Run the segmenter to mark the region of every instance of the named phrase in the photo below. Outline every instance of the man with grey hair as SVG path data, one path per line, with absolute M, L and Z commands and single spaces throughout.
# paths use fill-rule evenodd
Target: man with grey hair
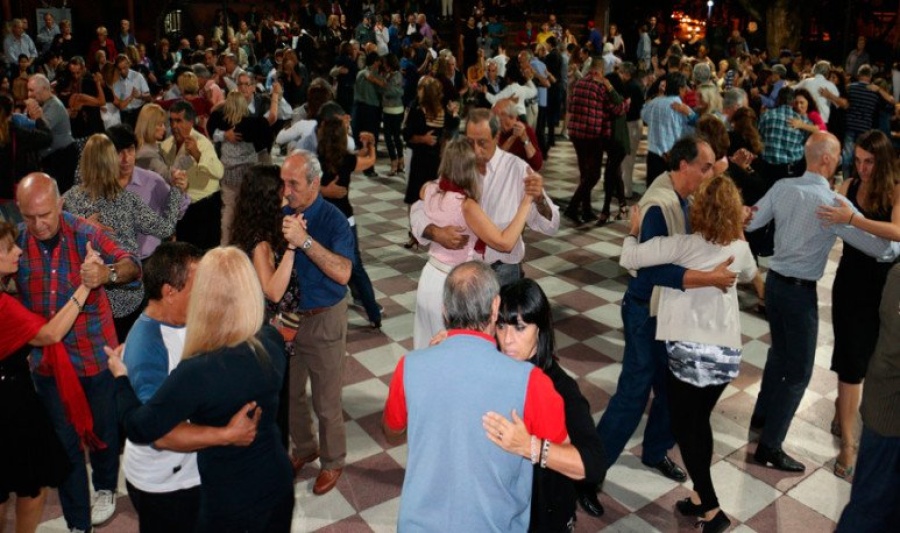
M 526 223 L 529 228 L 547 235 L 555 235 L 559 227 L 559 211 L 544 191 L 542 176 L 534 171 L 521 159 L 501 149 L 497 144 L 500 122 L 488 109 L 477 108 L 470 111 L 466 126 L 466 136 L 475 152 L 481 196 L 479 203 L 484 211 L 497 227 L 506 227 L 512 220 L 525 193 L 535 198 Z M 467 241 L 466 229 L 452 226 L 440 227 L 432 224 L 425 213 L 422 200 L 412 205 L 410 216 L 413 234 L 419 242 L 427 244 L 432 240 L 449 249 L 461 249 Z M 502 285 L 520 279 L 523 275 L 521 263 L 524 259 L 525 249 L 524 241 L 520 238 L 509 253 L 504 253 L 488 248 L 483 259 L 494 268 Z
M 338 208 L 324 199 L 320 193 L 321 167 L 315 154 L 297 149 L 285 159 L 281 169 L 283 192 L 287 205 L 284 209 L 283 233 L 288 244 L 285 254 L 294 254 L 294 270 L 305 285 L 294 310 L 300 319 L 294 344 L 294 357 L 289 358 L 289 431 L 296 447 L 292 460 L 295 472 L 321 456 L 321 469 L 313 489 L 314 494 L 321 495 L 333 489 L 342 473 L 346 458 L 346 437 L 341 400 L 347 327 L 347 284 L 351 275 L 354 246 L 354 237 L 347 219 Z M 306 381 L 311 381 L 312 406 L 318 419 L 318 444 L 313 428 L 310 406 L 306 393 Z
M 695 64 L 692 70 L 692 82 L 695 87 L 699 87 L 701 85 L 710 81 L 712 76 L 710 65 L 705 62 Z
M 829 100 L 824 92 L 829 93 L 834 98 L 838 98 L 840 95 L 837 87 L 827 77 L 831 69 L 831 65 L 828 61 L 822 60 L 816 63 L 813 68 L 813 77 L 804 79 L 795 85 L 795 90 L 804 89 L 808 91 L 814 98 L 819 113 L 823 121 L 827 124 L 830 116 L 830 105 Z
M 78 159 L 78 151 L 72 134 L 70 118 L 64 104 L 54 95 L 48 78 L 42 74 L 33 74 L 27 82 L 28 98 L 26 102 L 26 110 L 30 119 L 35 120 L 42 118 L 52 135 L 52 144 L 38 152 L 43 170 L 56 179 L 60 192 L 65 193 L 74 183 L 75 172 Z
M 4 58 L 8 65 L 18 65 L 18 60 L 20 55 L 24 55 L 28 58 L 29 66 L 34 62 L 38 55 L 37 49 L 32 39 L 25 31 L 25 24 L 23 19 L 16 18 L 11 20 L 10 27 L 10 33 L 4 38 Z
M 748 100 L 746 92 L 742 88 L 732 87 L 723 92 L 723 108 L 722 113 L 726 120 L 726 126 L 731 130 L 731 119 L 734 113 L 739 109 L 748 105 Z
M 500 354 L 495 345 L 495 326 L 500 304 L 498 281 L 489 266 L 481 262 L 473 261 L 458 265 L 448 275 L 443 292 L 445 324 L 449 337 L 438 345 L 415 351 L 400 359 L 393 374 L 383 416 L 383 428 L 389 442 L 401 443 L 408 433 L 409 451 L 398 520 L 398 530 L 443 531 L 526 531 L 529 523 L 534 465 L 546 466 L 546 457 L 552 457 L 556 445 L 567 441 L 562 400 L 547 377 L 531 364 Z M 509 440 L 494 419 L 484 416 L 490 412 L 520 417 L 532 438 L 530 453 L 524 456 L 507 453 L 495 444 Z

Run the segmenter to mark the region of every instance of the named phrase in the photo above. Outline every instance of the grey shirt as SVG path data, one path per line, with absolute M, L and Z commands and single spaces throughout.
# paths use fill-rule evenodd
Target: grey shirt
M 880 307 L 880 327 L 877 345 L 868 366 L 862 398 L 861 413 L 864 424 L 882 437 L 900 438 L 900 265 L 895 265 L 889 272 L 882 296 Z
M 51 146 L 40 151 L 39 154 L 42 159 L 56 151 L 69 145 L 75 141 L 71 132 L 71 126 L 68 114 L 65 107 L 56 96 L 52 96 L 42 104 L 42 109 L 44 121 L 52 133 L 53 139 Z

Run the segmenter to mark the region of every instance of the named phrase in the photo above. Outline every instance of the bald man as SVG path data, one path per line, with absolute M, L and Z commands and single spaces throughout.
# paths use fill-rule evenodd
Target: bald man
M 823 226 L 815 214 L 820 205 L 836 205 L 839 196 L 831 189 L 829 182 L 841 160 L 841 145 L 831 133 L 818 132 L 811 135 L 805 146 L 806 172 L 800 177 L 778 181 L 754 207 L 755 215 L 745 231 L 751 232 L 763 227 L 772 220 L 776 221 L 775 245 L 766 282 L 765 295 L 772 342 L 768 354 L 759 395 L 750 423 L 751 428 L 761 428 L 760 441 L 754 456 L 757 462 L 783 471 L 802 472 L 806 466 L 786 454 L 781 447 L 811 376 L 818 332 L 817 282 L 823 275 L 829 253 L 838 237 L 870 256 L 886 262 L 894 261 L 900 251 L 900 244 L 875 237 L 847 224 Z
M 119 441 L 116 420 L 113 377 L 108 369 L 104 345 L 115 347 L 118 343 L 111 310 L 105 290 L 92 291 L 89 297 L 79 305 L 82 311 L 63 341 L 68 360 L 60 361 L 45 358 L 42 349 L 34 349 L 31 354 L 31 368 L 36 389 L 43 402 L 72 465 L 72 471 L 59 487 L 59 496 L 67 526 L 71 529 L 87 531 L 110 518 L 114 512 L 119 463 Z M 32 172 L 21 181 L 17 190 L 17 203 L 24 220 L 17 243 L 23 251 L 17 278 L 22 303 L 33 312 L 49 319 L 72 298 L 76 287 L 82 283 L 92 290 L 105 286 L 127 284 L 139 278 L 141 272 L 137 258 L 121 249 L 115 241 L 82 219 L 63 211 L 63 203 L 55 180 L 46 174 Z M 89 405 L 93 421 L 93 432 L 89 423 L 76 427 L 64 407 L 58 384 L 59 368 L 72 367 L 78 382 L 64 384 L 80 386 Z M 87 472 L 82 445 L 86 443 L 91 445 L 90 456 L 95 493 L 93 511 L 89 497 Z M 92 252 L 99 253 L 105 264 L 85 263 L 85 257 Z

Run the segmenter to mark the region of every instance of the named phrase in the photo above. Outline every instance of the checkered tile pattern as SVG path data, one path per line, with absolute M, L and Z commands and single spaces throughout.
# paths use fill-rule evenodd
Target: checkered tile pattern
M 362 310 L 350 310 L 344 396 L 349 456 L 345 471 L 335 490 L 321 497 L 311 494 L 318 463 L 303 468 L 296 486 L 294 531 L 395 531 L 407 449 L 387 445 L 380 428 L 380 416 L 392 371 L 399 358 L 411 348 L 417 279 L 427 257 L 426 252 L 402 248 L 407 236 L 407 208 L 401 201 L 405 183 L 402 177 L 367 178 L 360 175 L 353 180 L 352 192 L 364 260 L 385 313 L 381 332 L 370 330 Z M 739 531 L 831 531 L 849 497 L 850 484 L 830 473 L 840 443 L 828 433 L 836 390 L 836 378 L 828 370 L 833 342 L 830 321 L 830 290 L 839 251 L 836 247 L 819 290 L 822 320 L 814 375 L 786 440 L 786 449 L 808 466 L 804 475 L 792 475 L 761 467 L 751 461 L 755 446 L 748 431 L 750 414 L 756 397 L 769 341 L 767 322 L 751 312 L 757 301 L 750 290 L 741 292 L 742 318 L 745 347 L 741 375 L 727 388 L 712 417 L 716 441 L 712 472 L 722 506 Z M 621 367 L 623 339 L 620 304 L 628 276 L 616 263 L 626 226 L 622 223 L 576 228 L 564 220 L 559 234 L 552 238 L 528 233 L 526 275 L 538 281 L 553 302 L 561 365 L 574 375 L 598 420 L 615 388 Z M 690 485 L 673 482 L 640 464 L 640 445 L 645 417 L 620 459 L 610 471 L 601 498 L 607 513 L 599 520 L 579 512 L 577 531 L 670 531 L 692 528 L 693 523 L 674 512 L 674 502 L 688 495 Z M 572 145 L 560 140 L 542 172 L 549 195 L 563 204 L 571 195 L 579 178 Z M 117 514 L 100 532 L 137 531 L 136 518 L 122 486 Z M 39 532 L 65 531 L 58 502 L 53 492 Z M 642 157 L 635 192 L 644 191 Z M 595 192 L 595 209 L 602 204 L 601 184 Z M 381 160 L 376 168 L 385 174 L 388 162 Z

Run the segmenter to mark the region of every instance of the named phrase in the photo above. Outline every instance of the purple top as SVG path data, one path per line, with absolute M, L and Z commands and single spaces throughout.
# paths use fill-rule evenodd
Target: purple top
M 126 190 L 136 194 L 147 206 L 163 217 L 170 187 L 158 173 L 135 166 L 130 183 L 126 186 Z M 139 255 L 142 260 L 148 258 L 160 243 L 160 239 L 152 235 L 138 234 L 137 238 Z M 179 219 L 183 216 L 190 203 L 189 195 L 184 195 L 179 212 Z

